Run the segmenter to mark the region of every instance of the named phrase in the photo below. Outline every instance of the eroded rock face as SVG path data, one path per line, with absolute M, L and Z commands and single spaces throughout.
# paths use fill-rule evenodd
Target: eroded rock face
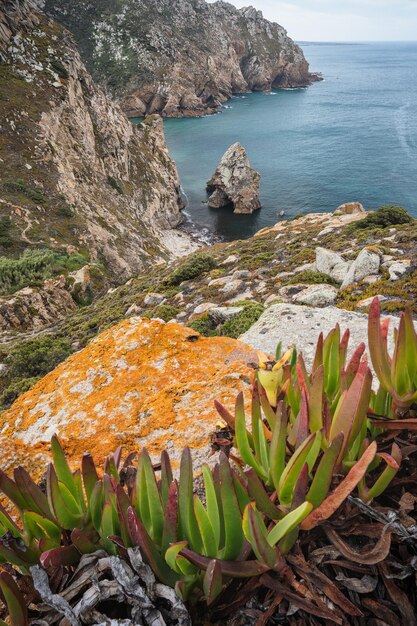
M 16 401 L 12 407 L 0 416 L 0 452 L 2 469 L 21 463 L 41 472 L 48 456 L 50 436 L 58 433 L 71 460 L 77 464 L 87 449 L 100 462 L 120 445 L 131 451 L 147 446 L 154 458 L 166 447 L 176 463 L 185 445 L 193 447 L 197 467 L 207 460 L 210 436 L 219 419 L 212 402 L 217 399 L 232 408 L 237 393 L 243 389 L 248 400 L 252 368 L 247 364 L 258 361 L 252 349 L 228 338 L 204 338 L 196 332 L 173 323 L 165 324 L 155 320 L 132 318 L 102 333 L 83 350 L 72 356 Z
M 104 0 L 86 3 L 82 0 L 46 0 L 45 5 L 48 12 L 74 32 L 88 67 L 95 79 L 103 84 L 121 100 L 124 110 L 132 117 L 158 112 L 166 116 L 197 115 L 213 111 L 234 93 L 284 87 L 306 86 L 314 79 L 301 49 L 288 36 L 284 28 L 263 18 L 262 13 L 251 7 L 238 10 L 231 4 L 222 1 L 211 4 L 201 0 L 123 0 L 111 6 Z
M 219 208 L 231 205 L 233 206 L 234 213 L 252 213 L 261 207 L 259 195 L 260 175 L 256 170 L 252 169 L 245 149 L 239 143 L 235 143 L 226 151 L 213 175 L 207 184 L 207 191 L 211 193 L 208 202 L 209 208 Z
M 0 145 L 0 201 L 1 213 L 11 218 L 13 231 L 20 233 L 19 245 L 23 247 L 28 244 L 58 248 L 69 246 L 89 256 L 89 260 L 102 262 L 117 280 L 122 280 L 161 257 L 168 258 L 172 253 L 165 244 L 163 229 L 171 229 L 180 223 L 182 203 L 178 174 L 175 165 L 169 156 L 164 137 L 162 120 L 154 115 L 136 128 L 129 122 L 119 106 L 115 105 L 94 82 L 84 66 L 72 37 L 63 27 L 49 19 L 28 0 L 9 0 L 0 4 L 0 54 L 2 65 L 0 80 L 2 141 Z
M 0 298 L 0 331 L 17 332 L 36 330 L 55 323 L 75 310 L 77 306 L 72 297 L 66 288 L 66 278 L 62 276 L 57 279 L 47 279 L 40 288 L 25 287 L 9 297 Z

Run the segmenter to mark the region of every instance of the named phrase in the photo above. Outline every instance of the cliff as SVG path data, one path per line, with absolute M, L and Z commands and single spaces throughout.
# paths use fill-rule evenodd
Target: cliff
M 80 254 L 84 261 L 99 263 L 114 280 L 120 281 L 162 258 L 170 258 L 177 247 L 171 229 L 180 223 L 182 205 L 177 170 L 167 151 L 161 119 L 154 115 L 137 127 L 133 126 L 122 111 L 95 84 L 83 64 L 70 32 L 40 12 L 30 0 L 7 0 L 0 3 L 0 107 L 2 111 L 0 145 L 0 254 L 16 258 L 24 249 L 51 248 L 69 255 Z
M 85 61 L 94 78 L 118 98 L 129 116 L 138 116 L 158 112 L 165 116 L 198 115 L 213 111 L 234 93 L 265 90 L 272 88 L 305 86 L 318 77 L 309 74 L 309 67 L 301 49 L 288 36 L 284 28 L 263 18 L 262 13 L 251 7 L 238 10 L 231 4 L 221 1 L 209 4 L 203 0 L 120 0 L 116 3 L 103 0 L 86 3 L 79 0 L 42 0 L 48 13 L 61 22 L 74 33 Z

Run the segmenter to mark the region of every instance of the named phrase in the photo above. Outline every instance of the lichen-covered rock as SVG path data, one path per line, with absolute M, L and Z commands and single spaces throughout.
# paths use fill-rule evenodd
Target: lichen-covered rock
M 349 215 L 353 215 L 358 214 L 364 217 L 366 216 L 366 212 L 363 206 L 360 202 L 350 202 L 341 205 L 334 211 L 334 215 L 342 215 L 346 214 Z
M 342 288 L 345 288 L 354 283 L 362 280 L 369 275 L 376 275 L 379 273 L 381 262 L 381 256 L 379 253 L 367 248 L 364 248 L 350 266 L 348 271 L 342 283 Z
M 146 446 L 155 457 L 166 447 L 176 462 L 182 449 L 186 444 L 194 448 L 197 466 L 207 459 L 210 435 L 219 419 L 213 404 L 216 398 L 232 407 L 237 391 L 248 389 L 251 373 L 250 362 L 256 362 L 256 354 L 252 349 L 229 338 L 204 338 L 194 331 L 175 324 L 137 318 L 131 318 L 102 333 L 83 350 L 72 356 L 16 401 L 12 407 L 0 416 L 0 456 L 2 469 L 21 463 L 41 471 L 48 456 L 50 436 L 57 432 L 71 460 L 77 463 L 87 449 L 100 462 L 120 445 L 131 451 Z
M 334 304 L 337 298 L 338 293 L 338 289 L 332 285 L 324 284 L 316 284 L 308 287 L 297 294 L 292 299 L 294 303 L 307 305 L 317 307 L 322 307 Z
M 279 341 L 285 347 L 289 345 L 294 345 L 301 351 L 308 366 L 313 362 L 318 337 L 322 331 L 325 335 L 339 323 L 342 332 L 349 328 L 351 332 L 349 347 L 349 356 L 361 342 L 368 343 L 367 338 L 368 320 L 367 315 L 343 310 L 334 307 L 316 308 L 291 304 L 276 304 L 268 308 L 254 325 L 238 339 L 255 349 L 274 354 Z M 388 337 L 388 346 L 391 354 L 393 350 L 393 328 L 398 327 L 399 319 L 392 316 L 383 316 L 390 321 L 390 331 Z
M 341 254 L 332 251 L 321 247 L 316 248 L 316 255 L 315 270 L 328 276 L 339 283 L 343 282 L 350 268 L 350 263 L 344 260 Z
M 238 10 L 232 4 L 225 2 L 208 3 L 203 0 L 120 0 L 111 4 L 106 0 L 87 2 L 80 0 L 45 0 L 46 10 L 74 32 L 88 67 L 96 80 L 103 84 L 120 99 L 125 111 L 132 117 L 159 112 L 165 116 L 196 115 L 212 112 L 234 93 L 284 87 L 308 86 L 317 77 L 311 75 L 301 48 L 289 38 L 284 28 L 263 18 L 262 13 L 250 7 Z
M 235 143 L 226 151 L 213 175 L 207 184 L 207 190 L 211 195 L 208 201 L 209 208 L 219 208 L 232 205 L 235 213 L 252 213 L 261 207 L 259 195 L 260 175 L 256 170 L 252 169 L 245 149 L 239 143 Z

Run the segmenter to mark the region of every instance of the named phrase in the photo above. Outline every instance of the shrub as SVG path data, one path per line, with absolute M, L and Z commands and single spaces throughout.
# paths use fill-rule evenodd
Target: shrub
M 179 308 L 166 304 L 162 304 L 155 309 L 152 313 L 152 317 L 159 318 L 166 322 L 167 322 L 176 317 L 176 315 L 180 312 Z
M 0 403 L 3 408 L 9 408 L 18 397 L 32 388 L 40 379 L 40 377 L 34 377 L 30 378 L 25 378 L 14 380 L 4 391 L 1 397 Z
M 339 284 L 329 276 L 320 272 L 315 271 L 311 270 L 305 270 L 297 274 L 289 279 L 286 283 L 287 285 L 300 283 L 311 284 L 328 284 L 337 286 Z
M 172 274 L 168 281 L 168 285 L 178 285 L 182 282 L 196 278 L 205 273 L 210 271 L 215 268 L 217 264 L 215 259 L 207 253 L 198 253 L 187 258 Z
M 125 194 L 124 193 L 124 191 L 121 185 L 117 180 L 115 177 L 109 175 L 107 178 L 107 181 L 109 185 L 121 195 Z
M 87 260 L 84 256 L 77 253 L 69 256 L 65 253 L 57 252 L 47 249 L 27 249 L 16 259 L 0 257 L 0 294 L 7 294 L 12 293 L 24 287 L 37 285 L 47 278 L 57 274 L 64 273 L 76 270 L 86 264 Z
M 8 373 L 11 378 L 24 379 L 39 377 L 43 376 L 48 373 L 69 356 L 72 352 L 69 340 L 61 338 L 55 338 L 46 336 L 27 341 L 19 344 L 10 352 L 6 359 L 9 369 Z
M 189 327 L 195 330 L 204 336 L 209 337 L 218 335 L 218 331 L 216 330 L 216 326 L 213 322 L 208 315 L 208 313 L 204 313 L 201 317 L 199 317 L 188 324 Z
M 255 303 L 247 303 L 239 314 L 230 320 L 226 321 L 220 328 L 220 335 L 227 336 L 233 338 L 237 338 L 248 330 L 261 316 L 264 310 L 263 304 Z
M 367 215 L 367 217 L 352 224 L 351 228 L 355 230 L 357 229 L 380 228 L 388 228 L 386 227 L 410 223 L 413 219 L 404 208 L 397 206 L 383 206 L 373 213 Z
M 8 216 L 0 218 L 0 245 L 5 247 L 9 247 L 14 243 L 10 235 L 10 231 L 12 224 L 11 218 Z

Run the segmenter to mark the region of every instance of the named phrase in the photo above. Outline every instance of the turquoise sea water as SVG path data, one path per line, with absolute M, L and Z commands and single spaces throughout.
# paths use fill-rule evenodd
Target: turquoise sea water
M 373 44 L 301 44 L 313 70 L 321 72 L 326 80 L 305 89 L 252 94 L 231 99 L 218 115 L 195 119 L 165 120 L 165 131 L 170 151 L 178 166 L 184 191 L 188 201 L 187 213 L 200 229 L 208 229 L 226 239 L 245 238 L 261 228 L 278 222 L 277 212 L 284 210 L 287 217 L 306 212 L 331 211 L 343 202 L 360 200 L 368 211 L 384 204 L 398 204 L 404 206 L 417 217 L 417 43 Z M 237 140 L 245 146 L 252 164 L 262 175 L 261 187 L 263 208 L 252 216 L 236 216 L 228 210 L 211 210 L 201 201 L 206 199 L 205 185 L 226 149 Z

